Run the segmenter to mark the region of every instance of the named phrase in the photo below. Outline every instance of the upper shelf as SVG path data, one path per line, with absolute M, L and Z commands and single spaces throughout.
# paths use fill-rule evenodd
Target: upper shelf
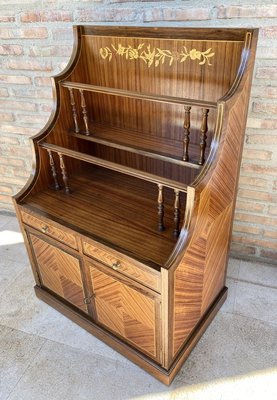
M 208 109 L 217 108 L 217 103 L 208 101 L 200 100 L 193 100 L 195 99 L 167 96 L 150 94 L 132 91 L 107 87 L 93 85 L 89 84 L 72 82 L 68 81 L 64 81 L 60 84 L 64 87 L 72 89 L 82 90 L 111 95 L 142 100 L 145 100 L 157 102 L 171 104 L 194 105 L 200 107 Z

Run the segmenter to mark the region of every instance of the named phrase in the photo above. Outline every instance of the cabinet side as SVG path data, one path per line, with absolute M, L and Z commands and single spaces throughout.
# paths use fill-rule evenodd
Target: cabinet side
M 200 328 L 201 322 L 205 317 L 213 303 L 224 291 L 226 272 L 238 183 L 248 106 L 257 38 L 257 30 L 253 30 L 248 49 L 246 48 L 242 60 L 241 78 L 235 90 L 227 94 L 218 104 L 218 128 L 220 132 L 218 143 L 215 138 L 213 146 L 215 147 L 214 159 L 207 163 L 206 169 L 193 184 L 194 194 L 194 200 L 192 205 L 188 204 L 192 209 L 187 214 L 191 214 L 190 224 L 183 243 L 184 247 L 180 250 L 171 266 L 171 272 L 173 276 L 173 294 L 171 298 L 172 316 L 170 323 L 172 330 L 172 338 L 170 351 L 172 355 L 172 360 L 181 353 L 190 339 Z

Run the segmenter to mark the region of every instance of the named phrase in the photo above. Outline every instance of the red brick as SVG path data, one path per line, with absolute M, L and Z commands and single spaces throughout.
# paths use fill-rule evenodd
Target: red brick
M 273 189 L 276 190 L 277 190 L 277 180 L 273 182 L 275 183 L 274 184 Z
M 0 97 L 8 97 L 9 96 L 8 91 L 6 88 L 0 88 Z M 1 122 L 1 118 L 0 120 Z
M 261 234 L 262 231 L 261 228 L 254 227 L 252 226 L 244 225 L 234 224 L 233 229 L 234 232 L 244 233 L 256 235 Z
M 7 100 L 1 100 L 0 98 L 0 107 L 7 109 L 19 110 L 28 111 L 36 111 L 37 109 L 36 103 L 22 102 Z
M 239 187 L 243 185 L 250 186 L 255 186 L 261 188 L 267 188 L 269 182 L 266 180 L 254 177 L 244 176 L 240 176 L 239 181 Z
M 275 66 L 268 66 L 266 67 L 258 67 L 257 70 L 256 74 L 256 78 L 267 79 L 277 79 L 277 67 Z
M 277 174 L 277 167 L 269 167 L 261 165 L 243 163 L 242 166 L 242 171 L 245 172 L 252 173 L 256 173 L 264 175 L 274 176 L 274 178 Z
M 41 39 L 46 38 L 48 37 L 48 33 L 47 28 L 43 27 L 31 27 L 33 28 L 20 29 L 4 28 L 0 28 L 0 38 L 3 39 Z
M 270 206 L 269 209 L 269 213 L 275 216 L 276 215 L 277 217 L 277 206 Z
M 23 88 L 17 89 L 11 89 L 11 95 L 15 97 L 34 98 L 52 99 L 53 97 L 51 88 L 49 87 L 50 88 L 40 89 L 32 89 L 34 88 L 26 89 L 21 89 Z
M 31 78 L 27 77 L 28 76 L 8 75 L 0 75 L 0 83 L 17 84 L 27 84 L 25 85 L 31 84 Z
M 54 27 L 51 31 L 52 33 L 52 37 L 54 40 L 58 40 L 59 42 L 62 40 L 73 40 L 73 33 L 72 28 L 68 28 L 70 27 L 66 28 L 58 28 L 54 29 Z
M 265 98 L 272 99 L 270 98 L 276 99 L 277 95 L 277 87 L 269 87 L 271 86 L 265 87 L 256 86 L 252 88 L 251 93 L 252 99 L 253 97 L 265 99 Z
M 275 260 L 276 262 L 277 258 L 277 252 L 274 251 L 261 249 L 261 253 L 260 253 L 262 257 L 267 258 L 271 260 Z
M 50 113 L 51 112 L 53 107 L 52 104 L 42 104 L 41 106 L 41 110 L 44 112 Z
M 259 160 L 271 160 L 273 153 L 274 152 L 262 150 L 257 150 L 249 149 L 245 148 L 243 152 L 243 157 L 244 159 Z M 255 135 L 249 135 L 250 140 L 252 138 L 254 137 L 252 136 L 257 136 Z M 256 135 L 258 136 L 262 136 L 264 135 Z
M 0 45 L 0 55 L 19 55 L 23 54 L 23 50 L 22 46 L 11 44 L 4 45 L 6 44 L 2 45 Z
M 30 135 L 34 135 L 37 131 L 37 129 L 28 127 L 17 126 L 11 125 L 1 125 L 1 131 L 5 133 L 21 134 Z
M 11 196 L 5 195 L 0 195 L 0 202 L 3 203 L 7 203 L 11 205 L 12 205 L 12 201 Z
M 130 8 L 118 8 L 114 9 L 110 8 L 100 10 L 90 9 L 78 9 L 76 12 L 75 20 L 82 22 L 88 22 L 92 21 L 99 22 L 104 22 L 113 21 L 117 22 L 122 21 L 136 21 L 138 17 L 137 10 Z
M 30 60 L 26 61 L 20 60 L 10 60 L 4 64 L 7 69 L 21 70 L 25 70 L 30 71 L 30 70 L 39 71 L 52 71 L 52 64 L 53 63 L 49 62 Z
M 14 194 L 13 193 L 13 191 L 11 187 L 9 186 L 0 186 L 0 193 L 10 195 Z
M 49 77 L 36 77 L 34 81 L 35 81 L 35 85 L 38 86 L 51 86 L 51 78 Z
M 19 144 L 19 140 L 16 138 L 15 137 L 3 136 L 3 134 L 1 134 L 0 139 L 0 143 L 15 145 L 18 145 Z
M 270 26 L 272 27 L 267 27 L 260 29 L 259 34 L 260 37 L 268 39 L 276 39 L 277 37 L 277 27 L 275 26 Z M 277 13 L 276 16 L 277 18 Z
M 30 48 L 29 56 L 34 57 L 54 57 L 52 56 L 59 57 L 67 57 L 71 55 L 72 53 L 72 45 L 65 46 L 59 45 L 55 46 L 34 46 Z
M 268 227 L 272 226 L 277 226 L 277 218 L 273 218 L 261 216 L 259 216 L 252 214 L 246 214 L 238 212 L 237 211 L 235 215 L 235 219 L 236 221 L 249 222 L 255 224 L 259 224 L 263 226 L 267 225 Z
M 218 18 L 277 18 L 277 5 L 275 4 L 268 5 L 263 5 L 240 6 L 222 6 L 218 7 Z
M 239 189 L 238 194 L 239 197 L 247 198 L 260 201 L 272 201 L 272 197 L 269 193 L 265 192 L 252 190 L 244 189 Z
M 277 57 L 277 47 L 267 46 L 269 47 L 258 46 L 256 55 L 256 59 L 260 59 L 264 60 L 269 59 L 276 59 Z
M 72 21 L 72 13 L 68 11 L 57 11 L 53 10 L 51 11 L 40 11 L 26 12 L 22 14 L 20 18 L 21 22 L 25 23 L 42 22 L 68 22 Z
M 265 227 L 264 233 L 264 237 L 275 239 L 277 239 L 277 230 L 273 231 L 267 230 Z
M 269 146 L 276 145 L 277 143 L 277 136 L 275 135 L 268 135 L 264 133 L 265 134 L 252 134 L 246 135 L 246 143 L 249 144 L 258 144 L 271 145 Z
M 239 243 L 243 243 L 248 245 L 252 245 L 260 247 L 264 247 L 272 249 L 277 249 L 277 242 L 275 241 L 266 240 L 255 238 L 254 238 L 247 236 L 241 236 L 233 235 L 232 237 L 232 241 Z
M 273 103 L 254 102 L 253 102 L 253 110 L 254 112 L 263 113 L 271 113 L 276 115 L 277 113 L 277 104 Z
M 28 115 L 18 114 L 17 117 L 17 121 L 21 123 L 32 124 L 38 124 L 43 126 L 47 121 L 49 119 L 45 116 L 35 115 Z
M 19 167 L 24 167 L 25 165 L 25 164 L 24 160 L 20 159 L 17 159 L 9 157 L 5 157 L 1 156 L 0 160 L 0 164 L 5 164 L 14 166 Z
M 11 113 L 0 113 L 0 121 L 3 122 L 9 122 L 14 121 L 14 115 Z
M 255 213 L 261 213 L 264 211 L 265 207 L 265 205 L 263 204 L 250 202 L 242 201 L 239 198 L 236 203 L 236 210 L 244 210 Z
M 144 21 L 148 22 L 153 21 L 179 21 L 202 20 L 206 20 L 210 19 L 210 10 L 206 8 L 188 8 L 184 7 L 185 8 L 154 8 L 144 11 Z
M 2 14 L 4 15 L 0 15 L 0 23 L 11 22 L 15 22 L 15 16 L 8 15 Z
M 256 253 L 255 247 L 243 245 L 239 243 L 231 243 L 231 255 L 235 256 L 246 255 L 255 255 Z

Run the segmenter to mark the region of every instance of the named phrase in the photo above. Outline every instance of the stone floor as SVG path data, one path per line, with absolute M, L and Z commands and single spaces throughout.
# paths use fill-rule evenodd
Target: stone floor
M 60 314 L 36 298 L 32 288 L 34 283 L 19 229 L 15 217 L 0 215 L 0 400 L 80 400 L 84 399 L 101 400 L 145 399 L 196 400 L 277 399 L 277 267 L 232 259 L 229 263 L 227 285 L 229 289 L 228 299 L 196 347 L 170 387 L 165 386 Z

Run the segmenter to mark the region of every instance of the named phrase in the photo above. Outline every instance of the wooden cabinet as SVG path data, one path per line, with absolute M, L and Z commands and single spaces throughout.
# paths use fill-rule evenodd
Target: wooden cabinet
M 76 257 L 68 252 L 57 247 L 57 244 L 49 244 L 44 238 L 32 233 L 29 234 L 30 243 L 40 279 L 42 287 L 49 289 L 53 292 L 60 296 L 82 310 L 87 311 L 86 305 L 84 301 L 85 297 L 80 266 L 80 260 Z
M 171 382 L 227 296 L 226 271 L 253 68 L 257 38 L 257 29 L 149 28 L 127 27 L 75 26 L 74 30 L 75 46 L 70 62 L 64 72 L 53 79 L 55 109 L 47 125 L 33 140 L 36 161 L 30 181 L 13 199 L 24 236 L 36 282 L 35 291 L 38 296 L 166 384 Z

